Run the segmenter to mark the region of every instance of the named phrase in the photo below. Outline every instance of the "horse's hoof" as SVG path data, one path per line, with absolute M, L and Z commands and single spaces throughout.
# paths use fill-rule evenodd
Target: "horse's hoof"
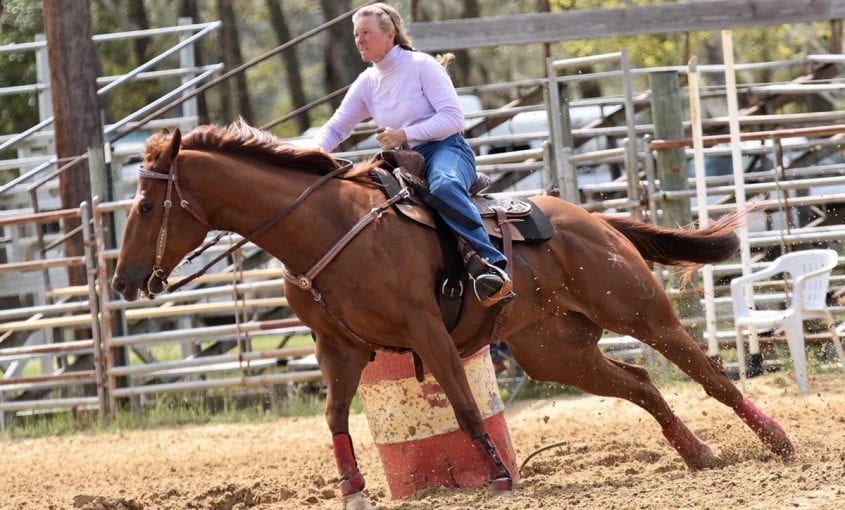
M 673 417 L 672 421 L 665 427 L 662 432 L 668 441 L 677 451 L 690 470 L 698 470 L 713 467 L 716 463 L 717 459 L 707 444 L 702 441 L 690 430 L 686 426 L 678 417 Z
M 347 495 L 342 498 L 342 510 L 373 510 L 373 508 L 361 491 L 360 492 Z
M 791 442 L 787 437 L 783 443 L 774 451 L 784 460 L 791 460 L 794 456 L 795 452 L 794 447 Z
M 703 469 L 708 469 L 717 466 L 718 462 L 718 458 L 713 453 L 709 446 L 702 442 L 702 447 L 695 459 L 690 459 L 687 465 L 690 470 L 695 471 Z
M 502 477 L 491 480 L 489 487 L 496 495 L 505 496 L 511 496 L 513 493 L 513 482 L 512 478 L 508 477 Z
M 758 432 L 755 430 L 763 443 L 774 453 L 783 459 L 781 460 L 788 461 L 794 457 L 795 451 L 794 447 L 791 441 L 782 430 L 778 426 L 778 429 L 773 431 L 769 430 Z

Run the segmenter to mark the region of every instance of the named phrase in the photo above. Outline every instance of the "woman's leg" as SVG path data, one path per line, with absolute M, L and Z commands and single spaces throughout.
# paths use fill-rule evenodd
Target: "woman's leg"
M 481 257 L 493 264 L 504 260 L 504 256 L 493 246 L 485 229 L 478 211 L 469 199 L 468 190 L 475 180 L 476 176 L 474 155 L 469 147 L 459 134 L 442 141 L 425 143 L 414 149 L 422 153 L 426 161 L 426 176 L 431 193 L 448 204 L 463 216 L 475 223 L 475 227 L 470 228 L 441 213 L 445 222 L 459 235 L 467 240 Z
M 475 226 L 470 227 L 444 214 L 440 216 L 459 235 L 472 245 L 481 259 L 469 261 L 468 269 L 473 281 L 476 295 L 483 304 L 489 306 L 510 294 L 512 285 L 504 269 L 506 262 L 504 255 L 493 246 L 485 229 L 478 211 L 469 199 L 468 190 L 476 178 L 474 155 L 462 136 L 456 135 L 439 142 L 431 142 L 415 147 L 426 159 L 426 175 L 431 193 L 447 204 Z

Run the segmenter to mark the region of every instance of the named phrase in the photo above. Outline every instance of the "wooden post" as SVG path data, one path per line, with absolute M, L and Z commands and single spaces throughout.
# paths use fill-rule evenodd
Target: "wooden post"
M 98 197 L 102 202 L 111 201 L 114 195 L 110 189 L 109 180 L 109 171 L 103 146 L 93 146 L 88 148 L 88 162 L 91 193 L 92 198 Z
M 61 2 L 57 0 L 44 0 L 43 7 L 45 30 L 48 43 L 48 55 L 55 134 L 56 155 L 60 158 L 78 156 L 87 152 L 90 147 L 103 146 L 103 136 L 97 92 L 96 79 L 100 68 L 91 34 L 90 8 L 88 2 Z M 59 175 L 62 209 L 79 208 L 80 202 L 91 202 L 91 183 L 87 164 L 83 162 Z M 81 256 L 83 252 L 81 236 L 75 236 L 66 242 L 66 256 Z M 70 285 L 80 285 L 86 282 L 84 269 L 80 267 L 69 272 Z M 71 221 L 65 224 L 65 231 L 69 232 L 78 226 L 79 222 Z
M 559 88 L 557 84 L 557 72 L 554 67 L 553 59 L 547 58 L 547 73 L 547 113 L 550 129 L 550 136 L 553 146 L 555 175 L 560 197 L 573 203 L 579 203 L 576 173 L 570 160 L 572 152 L 572 138 L 569 126 L 569 114 L 568 107 L 563 106 Z
M 685 138 L 684 134 L 682 113 L 684 109 L 681 100 L 678 73 L 674 71 L 649 73 L 655 139 L 669 140 Z M 658 151 L 656 161 L 656 175 L 660 182 L 660 188 L 665 191 L 688 189 L 688 177 L 686 156 L 683 148 Z M 662 215 L 659 221 L 662 226 L 677 227 L 689 224 L 692 218 L 690 200 L 682 199 L 662 202 Z
M 668 140 L 685 138 L 683 124 L 683 113 L 684 109 L 681 99 L 678 73 L 674 71 L 649 72 L 651 95 L 651 101 L 655 138 Z M 656 161 L 656 175 L 660 183 L 660 188 L 665 191 L 688 190 L 688 176 L 686 155 L 683 148 L 658 151 Z M 661 225 L 676 228 L 687 225 L 692 222 L 691 204 L 689 199 L 662 201 L 662 214 L 658 220 Z M 704 311 L 696 295 L 686 297 L 680 297 L 674 300 L 678 312 L 681 317 L 703 317 Z M 699 342 L 703 339 L 701 325 L 688 328 L 691 335 Z M 672 286 L 678 282 L 669 282 Z

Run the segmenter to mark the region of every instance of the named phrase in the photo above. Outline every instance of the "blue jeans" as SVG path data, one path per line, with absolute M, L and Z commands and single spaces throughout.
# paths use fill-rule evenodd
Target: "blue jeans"
M 475 228 L 468 228 L 441 214 L 444 221 L 459 235 L 467 240 L 475 249 L 481 257 L 492 263 L 505 260 L 504 255 L 493 246 L 485 229 L 478 211 L 470 201 L 468 190 L 476 179 L 475 158 L 470 147 L 461 134 L 456 134 L 441 141 L 425 142 L 412 148 L 424 156 L 426 177 L 432 194 L 447 203 L 457 211 L 479 225 Z

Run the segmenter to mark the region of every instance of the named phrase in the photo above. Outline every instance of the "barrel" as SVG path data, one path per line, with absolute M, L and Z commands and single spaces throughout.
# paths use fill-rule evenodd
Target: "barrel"
M 415 379 L 412 355 L 379 352 L 373 362 L 369 363 L 363 372 L 359 392 L 373 437 L 387 478 L 391 498 L 398 499 L 429 487 L 454 487 L 467 488 L 481 486 L 488 482 L 488 475 L 477 451 L 473 448 L 470 438 L 459 429 L 453 410 L 440 386 L 426 369 L 422 384 Z M 482 416 L 486 430 L 504 463 L 515 478 L 515 457 L 504 414 L 504 405 L 501 399 L 488 346 L 461 360 L 473 394 Z

